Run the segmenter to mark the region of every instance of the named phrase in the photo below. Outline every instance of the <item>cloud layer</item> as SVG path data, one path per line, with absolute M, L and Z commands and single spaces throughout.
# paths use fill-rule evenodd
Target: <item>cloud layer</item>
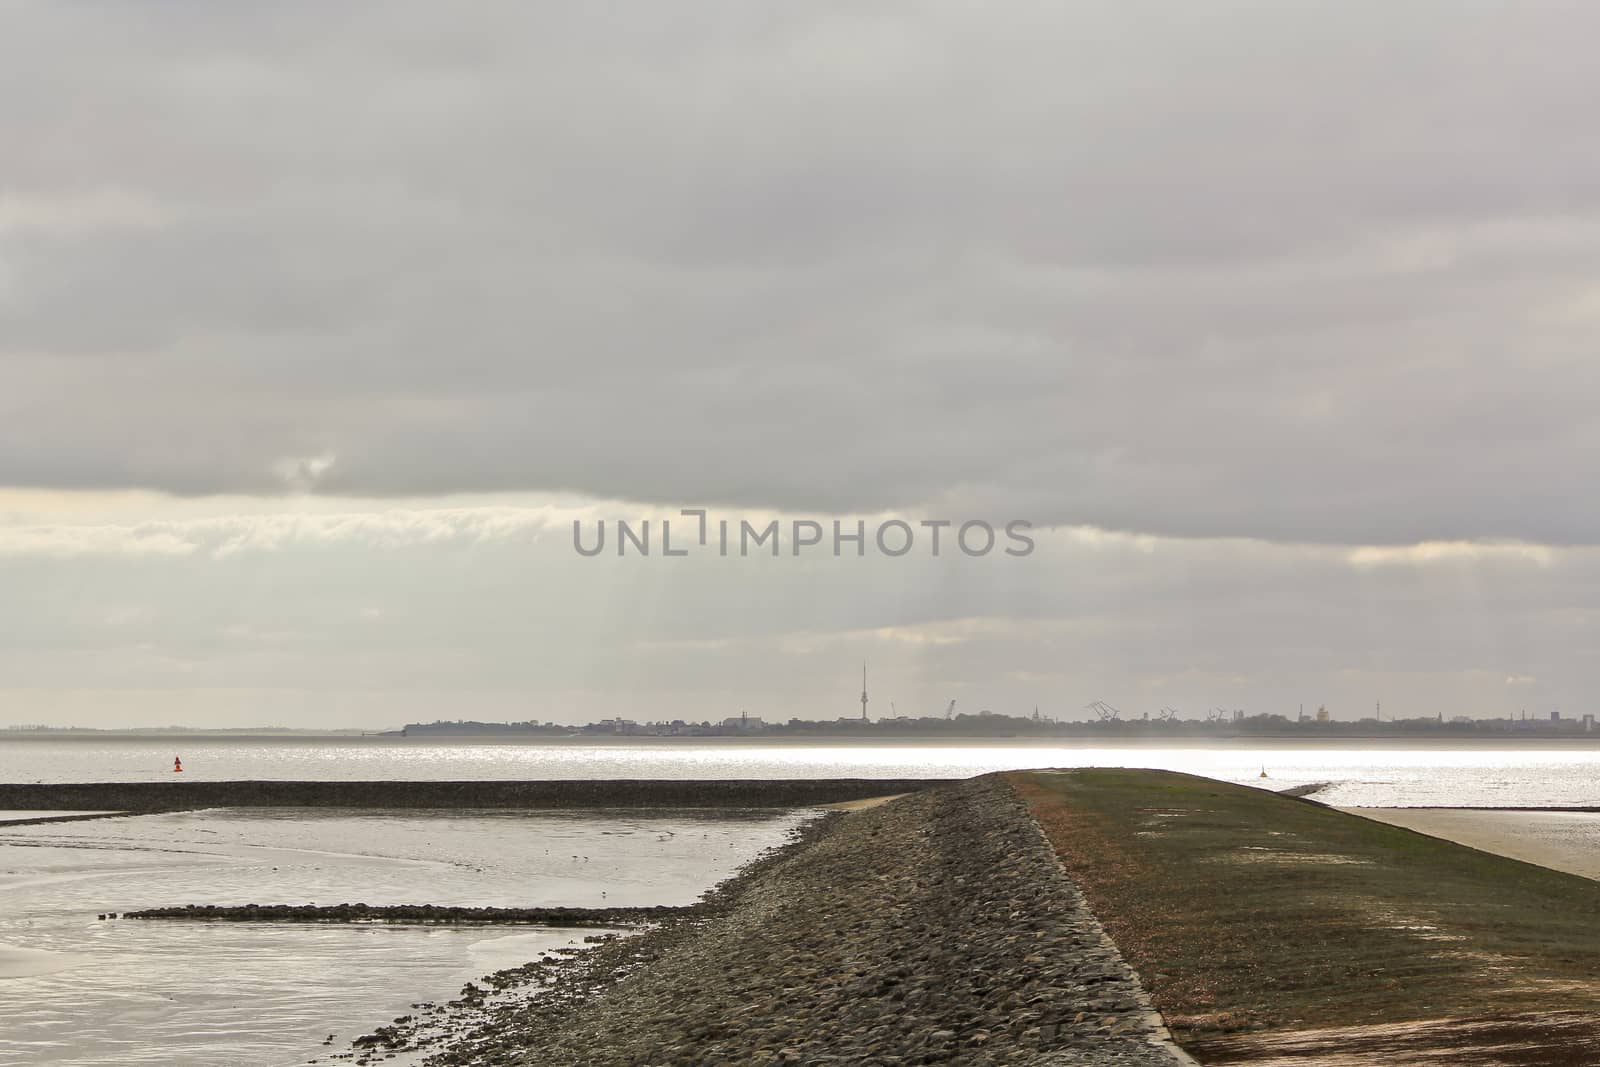
M 263 6 L 11 1 L 0 14 L 0 721 L 394 724 L 408 718 L 707 718 L 851 713 L 861 658 L 873 662 L 874 712 L 978 708 L 1070 714 L 1097 697 L 1138 710 L 1329 704 L 1339 714 L 1582 710 L 1599 685 L 1600 514 L 1589 501 L 1600 474 L 1600 125 L 1594 123 L 1600 7 L 1574 3 L 1080 0 L 1054 5 L 687 2 L 631 8 L 491 0 L 463 10 L 418 0 Z M 633 518 L 693 505 L 752 515 L 1031 519 L 1040 545 L 1029 558 L 584 560 L 570 549 L 571 518 Z
M 515 490 L 799 511 L 963 510 L 1158 534 L 1364 545 L 1504 538 L 1550 544 L 1599 543 L 1595 344 L 1600 308 L 1600 136 L 1592 118 L 1600 12 L 1574 3 L 1079 3 L 993 12 L 966 4 L 765 6 L 721 0 L 617 14 L 604 6 L 492 3 L 461 12 L 422 2 L 205 8 L 175 4 L 66 5 L 21 1 L 0 12 L 0 367 L 0 484 L 200 493 L 418 495 Z

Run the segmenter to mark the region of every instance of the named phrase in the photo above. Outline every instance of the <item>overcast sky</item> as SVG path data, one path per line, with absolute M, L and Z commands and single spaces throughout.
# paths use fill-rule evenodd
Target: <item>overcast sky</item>
M 1600 361 L 1599 7 L 1581 2 L 886 4 L 569 4 L 0 2 L 0 723 L 394 725 L 409 719 L 849 715 L 862 658 L 873 663 L 874 714 L 967 708 L 1077 716 L 1088 700 L 1197 716 L 1213 705 L 1282 712 L 1326 702 L 1338 714 L 1583 713 L 1600 683 L 1592 620 L 1600 611 Z M 1029 557 L 581 558 L 571 548 L 571 520 L 660 518 L 697 505 L 724 517 L 1029 519 L 1041 529 Z

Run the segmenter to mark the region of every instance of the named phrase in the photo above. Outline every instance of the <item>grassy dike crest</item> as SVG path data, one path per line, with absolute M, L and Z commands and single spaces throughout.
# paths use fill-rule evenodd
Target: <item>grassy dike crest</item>
M 1293 798 L 1174 772 L 1084 769 L 1008 774 L 1107 930 L 1140 976 L 1181 1043 L 1204 1063 L 1359 1064 L 1588 1065 L 1600 1063 L 1600 883 L 1472 849 Z

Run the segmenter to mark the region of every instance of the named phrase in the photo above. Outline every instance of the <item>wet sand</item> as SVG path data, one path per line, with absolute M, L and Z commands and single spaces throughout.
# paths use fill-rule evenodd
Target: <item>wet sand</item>
M 1584 877 L 1600 880 L 1600 813 L 1551 811 L 1430 808 L 1353 808 L 1342 811 L 1410 829 L 1459 844 Z
M 423 1000 L 450 995 L 471 979 L 583 944 L 596 927 L 486 925 L 512 908 L 558 920 L 564 907 L 604 910 L 692 904 L 709 886 L 784 839 L 807 815 L 731 809 L 680 811 L 361 810 L 252 808 L 135 816 L 54 825 L 0 826 L 0 1065 L 122 1066 L 223 1063 L 247 1067 L 305 1063 L 331 1032 L 349 1038 Z M 273 922 L 127 920 L 127 912 L 192 903 L 236 906 Z M 337 917 L 365 901 L 365 921 L 286 921 Z
M 33 977 L 50 974 L 71 968 L 84 962 L 84 958 L 72 954 L 16 947 L 0 944 L 0 979 Z

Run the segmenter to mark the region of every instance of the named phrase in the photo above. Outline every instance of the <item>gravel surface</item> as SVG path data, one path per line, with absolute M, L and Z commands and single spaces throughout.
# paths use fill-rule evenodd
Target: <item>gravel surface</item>
M 1015 793 L 999 778 L 987 777 L 930 789 L 863 812 L 827 817 L 802 831 L 798 842 L 753 864 L 694 910 L 638 936 L 611 939 L 568 959 L 549 958 L 495 977 L 421 1023 L 410 1020 L 365 1038 L 355 1056 L 378 1063 L 390 1050 L 425 1047 L 430 1064 L 512 1064 L 541 1067 L 752 1064 L 1171 1065 L 1180 1061 L 1132 974 L 1103 933 Z

